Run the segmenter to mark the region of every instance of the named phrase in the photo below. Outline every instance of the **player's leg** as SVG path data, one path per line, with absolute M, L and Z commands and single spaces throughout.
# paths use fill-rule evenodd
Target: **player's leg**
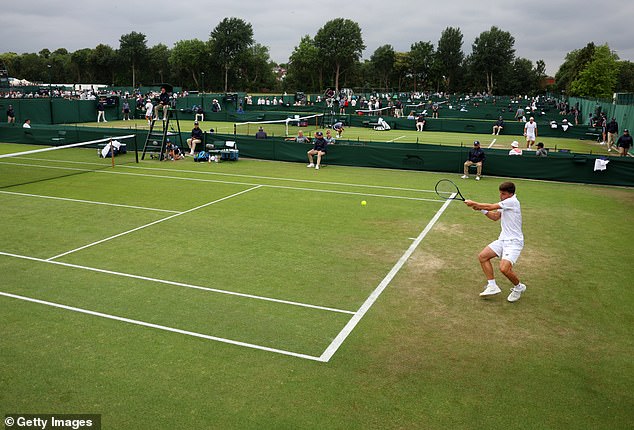
M 511 281 L 513 285 L 517 285 L 520 283 L 519 279 L 513 270 L 513 264 L 510 260 L 502 259 L 501 258 L 499 268 L 500 266 L 500 271 L 506 276 L 509 281 Z
M 500 248 L 501 253 L 501 243 L 496 241 L 483 249 L 478 256 L 479 261 L 486 278 L 487 278 L 487 284 L 484 289 L 479 295 L 483 297 L 494 295 L 500 293 L 501 289 L 497 285 L 494 276 L 493 266 L 492 265 L 491 260 L 499 255 L 494 248 Z
M 306 166 L 310 168 L 313 167 L 314 167 L 313 156 L 316 152 L 316 151 L 312 149 L 307 152 L 307 156 L 309 164 Z
M 462 177 L 463 179 L 467 179 L 468 178 L 469 168 L 473 163 L 472 161 L 468 160 L 464 163 L 463 167 L 464 167 L 463 171 L 463 175 Z
M 481 160 L 480 162 L 476 163 L 477 171 L 476 175 L 478 176 L 476 177 L 480 177 L 482 172 L 482 168 L 483 164 Z

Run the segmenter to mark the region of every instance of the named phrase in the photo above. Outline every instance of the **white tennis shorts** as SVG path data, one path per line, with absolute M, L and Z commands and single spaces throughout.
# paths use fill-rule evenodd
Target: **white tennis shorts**
M 514 264 L 515 264 L 519 257 L 524 246 L 523 241 L 514 239 L 510 240 L 496 240 L 488 245 L 496 254 L 499 258 L 507 260 Z

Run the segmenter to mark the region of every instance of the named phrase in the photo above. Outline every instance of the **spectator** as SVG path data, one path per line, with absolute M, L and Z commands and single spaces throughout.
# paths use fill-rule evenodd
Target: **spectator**
M 423 113 L 420 113 L 416 119 L 416 127 L 417 131 L 422 132 L 426 123 L 425 116 Z
M 526 123 L 524 129 L 524 136 L 526 137 L 527 145 L 527 150 L 530 150 L 532 146 L 535 142 L 537 134 L 537 123 L 535 122 L 533 117 L 530 117 L 529 122 Z
M 607 135 L 607 142 L 608 152 L 610 152 L 612 148 L 616 141 L 616 137 L 618 134 L 618 124 L 615 118 L 613 117 L 606 127 Z
M 326 131 L 326 135 L 324 139 L 325 139 L 328 145 L 334 144 L 336 143 L 335 138 L 332 137 L 332 134 L 330 129 L 327 129 Z
M 196 106 L 195 111 L 195 121 L 204 121 L 204 111 L 202 107 L 203 106 Z
M 476 140 L 473 144 L 473 148 L 469 152 L 468 160 L 464 164 L 464 173 L 462 179 L 469 179 L 469 166 L 473 165 L 475 164 L 477 169 L 476 174 L 476 180 L 479 181 L 481 176 L 483 162 L 485 158 L 485 154 L 480 146 L 480 142 Z
M 336 135 L 337 138 L 341 138 L 344 130 L 343 123 L 341 122 L 336 122 L 333 126 L 332 128 L 336 131 L 337 134 Z
M 515 114 L 514 118 L 519 121 L 523 121 L 523 120 L 525 113 L 524 109 L 522 107 L 518 107 L 518 108 Z
M 509 151 L 509 155 L 513 156 L 514 155 L 522 155 L 522 150 L 523 149 L 519 148 L 519 144 L 517 141 L 513 141 L 511 145 L 512 147 L 513 148 Z
M 255 137 L 257 139 L 266 139 L 267 137 L 267 133 L 262 129 L 264 128 L 260 127 L 259 128 L 258 132 L 256 132 Z
M 190 149 L 189 156 L 195 156 L 196 145 L 202 143 L 203 137 L 203 131 L 199 127 L 199 121 L 194 121 L 194 127 L 191 132 L 191 138 L 187 139 L 187 143 Z
M 27 118 L 24 122 L 22 127 L 25 128 L 29 128 L 30 130 L 31 126 L 31 120 Z
M 439 118 L 439 106 L 437 103 L 433 103 L 432 108 L 432 118 Z
M 416 119 L 415 112 L 416 111 L 412 111 L 408 114 L 407 118 L 408 120 L 412 120 Z
M 618 139 L 617 144 L 619 151 L 621 157 L 625 157 L 628 156 L 629 149 L 633 146 L 633 140 L 629 133 L 629 129 L 625 129 L 623 135 Z
M 306 166 L 309 168 L 316 167 L 314 168 L 318 170 L 320 167 L 322 157 L 326 155 L 327 151 L 327 147 L 328 143 L 323 137 L 323 132 L 319 131 L 315 133 L 314 145 L 312 149 L 307 152 L 309 164 Z M 313 156 L 317 155 L 316 165 L 313 161 Z
M 8 105 L 7 112 L 7 122 L 13 124 L 15 124 L 15 113 L 14 109 L 12 105 Z
M 309 143 L 310 141 L 310 139 L 304 135 L 302 130 L 299 130 L 298 133 L 297 137 L 295 139 L 296 142 L 299 143 Z
M 130 112 L 130 108 L 129 103 L 125 100 L 122 107 L 123 119 L 124 121 L 128 120 L 128 121 L 130 120 L 129 116 Z
M 98 114 L 97 121 L 98 123 L 102 121 L 99 120 L 103 120 L 103 122 L 107 122 L 107 120 L 105 118 L 105 107 L 102 100 L 100 99 L 98 102 L 97 106 L 97 110 Z
M 540 143 L 537 143 L 537 147 L 536 156 L 541 157 L 546 157 L 548 156 L 548 152 L 547 151 L 544 147 L 544 145 L 542 142 L 538 142 Z
M 607 123 L 607 119 L 604 113 L 601 113 L 600 121 L 600 125 L 602 130 L 601 132 L 602 140 L 601 145 L 605 145 L 606 143 Z
M 499 135 L 500 131 L 504 128 L 504 124 L 503 117 L 501 116 L 499 116 L 499 118 L 495 123 L 493 127 L 493 130 L 492 135 Z
M 170 103 L 169 96 L 165 87 L 161 87 L 161 91 L 159 95 L 159 102 L 155 108 L 154 113 L 154 117 L 157 121 L 159 118 L 159 112 L 162 108 L 163 112 L 163 116 L 162 120 L 165 121 L 167 118 L 167 114 L 169 107 Z
M 219 112 L 221 111 L 221 107 L 217 99 L 213 99 L 212 104 L 212 112 Z

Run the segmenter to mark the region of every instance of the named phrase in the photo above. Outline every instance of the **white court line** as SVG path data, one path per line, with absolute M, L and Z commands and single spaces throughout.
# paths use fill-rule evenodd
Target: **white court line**
M 494 138 L 493 140 L 488 147 L 489 148 L 491 148 L 495 143 L 497 139 L 498 138 Z
M 316 361 L 324 361 L 319 357 L 253 344 L 219 337 L 218 337 L 151 323 L 118 316 L 65 305 L 23 296 L 2 292 L 0 292 L 0 295 L 7 297 L 34 303 L 45 305 L 104 318 L 142 326 L 195 337 L 239 346 L 296 357 Z
M 138 227 L 106 238 L 83 246 L 57 255 L 49 258 L 48 261 L 57 259 L 61 257 L 108 241 L 125 235 L 157 224 L 188 213 L 234 197 L 254 190 L 261 186 L 258 185 L 222 198 L 215 200 L 185 211 L 176 213 L 172 215 Z
M 153 211 L 172 213 L 177 214 L 181 212 L 172 210 L 153 208 L 119 204 L 102 202 L 68 198 L 24 193 L 5 191 L 0 190 L 0 193 L 4 194 L 21 196 L 39 198 L 57 200 L 100 205 L 119 207 L 126 208 Z
M 321 361 L 328 362 L 366 313 L 379 297 L 412 254 L 446 209 L 452 200 L 447 200 L 430 221 L 424 229 L 392 268 L 390 271 L 366 300 L 333 341 L 320 356 Z
M 253 295 L 225 290 L 199 286 L 191 284 L 148 277 L 98 268 L 42 259 L 40 258 L 14 254 L 0 251 L 0 255 L 37 262 L 52 264 L 65 267 L 84 270 L 129 278 L 170 285 L 223 294 L 247 298 L 278 303 L 333 312 L 353 314 L 356 312 L 334 308 L 303 303 L 261 296 Z
M 393 142 L 395 141 L 403 138 L 407 136 L 404 135 L 399 137 L 398 137 L 394 139 L 387 141 L 388 143 Z
M 88 170 L 76 168 L 38 165 L 14 163 L 7 163 L 5 164 L 22 165 L 32 167 L 37 167 L 55 169 L 85 171 L 100 174 L 106 174 L 123 175 L 141 177 L 188 181 L 218 183 L 236 185 L 251 186 L 306 191 L 339 194 L 387 198 L 409 200 L 434 202 L 438 203 L 439 199 L 432 199 L 413 197 L 398 196 L 382 194 L 365 193 L 348 191 L 342 191 L 313 188 L 263 184 L 259 184 L 244 182 L 197 178 L 150 174 L 137 173 L 108 170 Z M 168 169 L 155 169 L 159 171 Z M 177 171 L 180 172 L 190 172 L 192 171 Z M 191 172 L 193 173 L 203 173 L 205 172 Z M 422 191 L 420 190 L 411 190 L 414 191 Z

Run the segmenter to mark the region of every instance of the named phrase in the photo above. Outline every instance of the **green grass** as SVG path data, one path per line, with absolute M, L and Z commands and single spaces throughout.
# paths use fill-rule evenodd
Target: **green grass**
M 370 128 L 358 127 L 347 127 L 343 137 L 347 140 L 369 142 L 386 142 L 434 144 L 457 146 L 472 146 L 473 140 L 479 140 L 483 148 L 510 149 L 512 140 L 520 141 L 521 147 L 525 147 L 525 138 L 520 135 L 505 135 L 493 136 L 488 134 L 460 133 L 406 130 L 399 130 L 377 131 Z M 592 140 L 583 140 L 568 138 L 538 137 L 537 141 L 542 141 L 546 148 L 553 150 L 566 149 L 576 153 L 588 153 L 618 156 L 618 152 L 608 152 L 606 147 Z M 131 121 L 110 121 L 106 124 L 102 123 L 82 123 L 86 126 L 115 127 L 147 128 L 147 122 L 143 120 L 135 120 Z M 234 134 L 233 123 L 204 121 L 199 126 L 206 131 L 213 128 L 217 133 L 228 134 Z M 264 124 L 264 128 L 269 136 L 285 137 L 285 126 L 277 124 Z M 319 128 L 314 125 L 307 127 L 289 126 L 289 136 L 294 137 L 300 128 L 312 136 Z M 256 125 L 238 127 L 237 133 L 254 136 L 257 129 Z M 188 133 L 193 126 L 193 121 L 180 119 L 181 131 Z M 415 128 L 413 123 L 411 128 Z
M 634 208 L 634 189 L 515 180 L 522 205 L 526 246 L 516 268 L 528 290 L 517 304 L 506 303 L 509 282 L 498 277 L 505 294 L 485 301 L 477 296 L 485 282 L 476 257 L 479 250 L 498 235 L 500 226 L 456 201 L 452 203 L 328 363 L 199 338 L 0 296 L 0 413 L 101 413 L 104 428 L 258 428 L 597 429 L 627 429 L 634 418 L 633 307 L 630 217 Z M 216 164 L 150 161 L 107 168 L 97 163 L 98 170 L 0 189 L 0 291 L 300 354 L 319 356 L 352 316 L 347 314 L 189 288 L 183 284 L 354 311 L 363 303 L 443 205 L 426 200 L 438 178 L 455 179 L 466 197 L 481 201 L 497 201 L 500 178 L 484 177 L 481 182 L 460 180 L 458 175 L 331 166 L 315 172 L 302 164 L 246 160 Z M 7 256 L 11 253 L 43 260 L 142 226 L 138 230 L 55 259 L 63 265 Z M 100 163 L 92 151 L 75 151 L 66 161 Z M 0 159 L 0 177 L 25 175 Z M 117 275 L 113 271 L 181 283 L 176 285 Z M 148 224 L 214 201 L 219 201 L 153 225 Z M 12 152 L 25 146 L 1 145 L 0 152 Z M 89 204 L 96 201 L 138 208 Z M 61 197 L 74 200 L 45 199 L 33 195 Z M 44 162 L 23 157 L 24 164 Z

